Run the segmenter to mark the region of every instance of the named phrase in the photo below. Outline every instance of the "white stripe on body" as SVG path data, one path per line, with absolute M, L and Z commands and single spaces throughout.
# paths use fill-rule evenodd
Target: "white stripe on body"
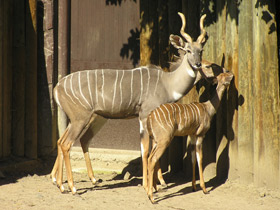
M 105 81 L 104 76 L 104 69 L 102 69 L 102 92 L 103 106 L 105 110 L 105 104 L 104 91 L 104 85 Z
M 69 75 L 65 77 L 64 84 L 64 90 L 66 94 L 71 100 L 76 106 L 76 103 L 71 96 L 67 91 L 66 84 L 67 86 L 67 79 Z
M 89 72 L 88 70 L 87 72 L 87 76 L 88 88 L 90 96 L 91 102 L 91 107 L 93 107 L 93 102 L 91 89 L 90 85 Z
M 158 113 L 157 114 L 159 117 L 161 127 L 164 127 L 165 130 L 168 131 L 165 129 L 164 124 L 161 119 L 160 114 L 158 110 L 160 108 L 158 108 L 154 110 Z
M 179 112 L 178 110 L 179 114 L 179 124 L 177 125 L 182 126 L 181 124 L 182 122 L 181 114 L 182 115 L 180 106 L 178 104 L 174 103 L 174 106 L 178 107 Z
M 116 90 L 118 77 L 118 71 L 116 71 L 116 77 L 114 86 L 114 90 L 112 104 L 112 111 L 113 113 L 115 98 L 116 94 Z
M 143 83 L 142 72 L 142 68 L 140 68 L 140 76 L 141 86 L 140 90 L 141 88 L 139 102 L 137 103 L 141 104 L 142 97 L 143 91 Z
M 147 68 L 146 67 L 148 75 L 148 80 L 146 92 L 145 101 L 147 99 L 149 91 L 150 81 L 150 70 Z
M 154 91 L 154 95 L 156 95 L 157 86 L 158 86 L 159 79 L 160 75 L 159 77 L 160 71 L 158 69 L 157 79 Z
M 131 71 L 131 89 L 130 100 L 128 104 L 128 107 L 130 107 L 132 101 L 133 89 L 133 72 L 135 71 Z
M 97 71 L 95 71 L 95 88 L 96 92 L 95 90 L 96 94 L 96 103 L 98 106 L 98 84 L 97 75 Z
M 165 119 L 165 123 L 166 121 L 165 125 L 166 123 L 170 128 L 172 131 L 172 125 L 170 125 L 167 121 L 167 119 L 164 112 L 161 108 L 161 105 L 159 108 L 163 115 Z
M 185 117 L 185 127 L 186 127 L 188 123 L 188 119 L 189 115 L 188 110 L 186 105 L 183 105 Z
M 198 122 L 198 118 L 197 114 L 196 109 L 193 103 L 190 104 L 193 109 L 195 117 L 195 122 Z
M 163 106 L 166 110 L 167 110 L 170 124 L 173 130 L 174 126 L 172 122 L 170 113 L 168 109 L 164 103 Z
M 86 110 L 87 108 L 75 94 L 73 90 L 73 83 L 72 85 L 73 74 L 71 74 L 70 81 L 70 83 L 72 94 L 79 102 Z
M 159 122 L 155 113 L 155 111 L 153 111 L 154 117 L 155 121 L 156 119 L 157 124 L 159 124 L 161 128 L 162 128 L 167 132 L 168 132 L 164 126 L 163 126 L 162 122 Z M 157 112 L 157 114 L 158 114 L 158 113 Z M 161 119 L 160 118 L 160 120 L 161 120 Z M 152 124 L 152 121 L 151 122 Z
M 197 110 L 198 118 L 199 121 L 201 114 L 200 116 L 200 111 L 198 106 L 194 103 L 193 104 Z
M 82 97 L 92 110 L 92 107 L 89 103 L 87 99 L 85 97 L 82 91 L 81 86 L 80 73 L 82 72 L 78 72 L 78 81 L 80 93 Z
M 189 104 L 190 109 L 191 109 L 193 122 L 195 119 L 195 114 L 191 105 L 192 104 Z
M 122 70 L 122 76 L 120 80 L 120 101 L 119 112 L 121 110 L 122 102 L 122 82 L 124 75 L 124 70 Z
M 174 107 L 172 103 L 167 104 L 171 107 L 172 111 L 172 119 L 174 119 L 174 123 L 172 123 L 172 124 L 174 128 L 174 124 L 176 120 L 176 107 Z

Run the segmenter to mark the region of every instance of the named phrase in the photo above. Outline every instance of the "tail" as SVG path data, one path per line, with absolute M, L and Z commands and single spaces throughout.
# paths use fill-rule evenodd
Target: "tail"
M 53 90 L 53 95 L 56 103 L 60 108 L 62 111 L 63 109 L 60 103 L 58 93 L 58 89 L 57 91 L 59 84 L 60 83 L 58 83 Z

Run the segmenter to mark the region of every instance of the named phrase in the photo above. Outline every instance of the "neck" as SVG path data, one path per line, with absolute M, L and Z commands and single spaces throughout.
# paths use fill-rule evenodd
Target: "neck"
M 194 86 L 195 78 L 196 80 L 197 71 L 192 68 L 188 62 L 187 57 L 188 56 L 185 56 L 181 64 L 172 72 L 166 73 L 164 76 L 165 83 L 167 90 L 171 92 L 169 93 L 172 95 L 177 95 L 177 97 L 175 97 L 175 100 L 179 100 L 179 99 L 190 91 L 190 89 Z
M 223 94 L 226 89 L 227 88 L 223 85 L 219 84 L 218 85 L 215 92 L 213 97 L 211 99 L 204 103 L 211 118 L 215 115 L 220 104 Z

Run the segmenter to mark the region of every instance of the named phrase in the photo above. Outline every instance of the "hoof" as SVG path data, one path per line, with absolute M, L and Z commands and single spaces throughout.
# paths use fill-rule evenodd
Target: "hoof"
M 164 189 L 168 187 L 169 186 L 165 183 L 164 183 L 162 184 L 161 185 L 162 189 Z
M 65 193 L 65 190 L 63 185 L 59 186 L 58 186 L 61 192 L 61 193 Z
M 149 200 L 150 200 L 152 204 L 158 204 L 157 201 L 154 200 L 153 196 L 149 196 Z
M 71 191 L 74 196 L 77 192 L 76 188 L 74 186 L 71 190 Z
M 98 181 L 94 178 L 91 178 L 91 181 L 94 186 L 97 182 Z
M 209 190 L 208 192 L 205 188 L 205 190 L 203 190 L 204 195 L 205 194 L 209 194 Z
M 195 192 L 197 191 L 196 185 L 193 185 L 192 187 L 192 191 Z
M 57 185 L 56 178 L 53 177 L 52 179 L 52 183 L 55 185 Z

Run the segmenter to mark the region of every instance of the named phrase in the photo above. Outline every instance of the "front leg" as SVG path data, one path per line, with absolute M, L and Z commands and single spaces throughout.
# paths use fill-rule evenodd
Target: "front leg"
M 92 184 L 96 184 L 97 181 L 95 177 L 94 178 L 94 173 L 92 167 L 90 158 L 89 153 L 89 145 L 93 137 L 93 133 L 92 129 L 88 129 L 85 133 L 81 138 L 80 141 L 84 156 L 86 164 L 88 175 L 92 183 Z
M 147 118 L 140 118 L 139 116 L 140 130 L 141 147 L 142 165 L 142 184 L 147 193 L 148 191 L 148 165 L 149 147 L 149 141 L 150 141 L 148 132 L 147 131 Z
M 200 185 L 204 193 L 204 194 L 208 194 L 209 193 L 206 189 L 203 175 L 202 160 L 203 158 L 202 149 L 202 145 L 203 137 L 197 137 L 196 148 L 196 153 L 198 164 L 200 180 Z
M 145 190 L 148 192 L 148 176 L 147 178 L 148 172 L 148 165 L 149 141 L 149 137 L 147 133 L 148 132 L 143 132 L 143 134 L 141 136 L 141 148 L 142 162 L 143 176 L 142 180 L 142 184 Z
M 196 166 L 195 168 L 196 164 L 196 138 L 194 136 L 190 136 L 191 142 L 191 152 L 192 168 L 192 191 L 195 192 L 196 190 L 196 177 L 195 172 Z

